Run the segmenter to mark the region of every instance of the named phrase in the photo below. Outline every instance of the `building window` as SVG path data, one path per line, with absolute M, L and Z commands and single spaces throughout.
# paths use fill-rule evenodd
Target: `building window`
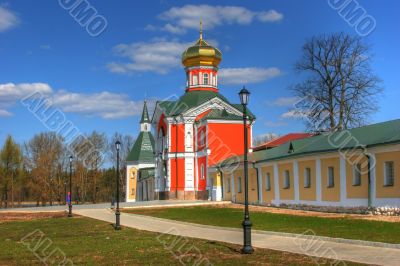
M 307 168 L 304 169 L 304 188 L 310 188 L 311 186 L 311 169 L 307 167 Z
M 205 171 L 204 164 L 201 164 L 201 175 L 200 173 L 201 177 L 200 175 L 201 179 L 205 179 Z
M 290 174 L 289 170 L 285 170 L 284 173 L 284 181 L 283 188 L 285 189 L 289 189 L 290 187 Z
M 199 76 L 195 75 L 193 77 L 193 85 L 198 85 L 198 77 Z
M 242 178 L 240 177 L 238 177 L 238 192 L 241 193 L 242 191 Z
M 271 182 L 270 173 L 267 173 L 266 176 L 266 181 L 265 179 L 266 183 L 266 191 L 270 191 L 271 189 Z
M 191 148 L 192 146 L 192 139 L 191 132 L 187 132 L 186 139 L 186 146 L 187 148 Z
M 394 184 L 394 162 L 392 161 L 388 161 L 384 163 L 384 186 L 393 186 Z
M 203 77 L 203 83 L 204 85 L 208 85 L 209 83 L 209 77 L 207 73 L 205 73 Z
M 334 167 L 328 167 L 328 174 L 327 187 L 330 188 L 334 187 Z
M 231 180 L 229 177 L 227 180 L 228 185 L 227 186 L 227 192 L 230 193 L 231 191 Z
M 200 133 L 200 142 L 199 140 L 200 145 L 204 145 L 205 143 L 205 135 L 203 130 L 201 130 Z
M 353 186 L 360 186 L 361 184 L 361 164 L 358 163 L 353 166 Z

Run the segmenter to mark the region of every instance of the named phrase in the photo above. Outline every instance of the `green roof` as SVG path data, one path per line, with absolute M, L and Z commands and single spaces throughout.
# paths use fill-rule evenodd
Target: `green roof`
M 375 146 L 396 143 L 400 143 L 400 119 L 381 123 L 330 133 L 326 133 L 307 138 L 292 141 L 271 149 L 258 151 L 249 154 L 249 161 L 258 162 L 278 160 L 307 155 L 351 149 L 359 147 L 363 147 L 367 148 Z M 221 163 L 222 164 L 232 162 L 232 160 L 228 159 Z M 291 145 L 293 149 L 290 151 Z
M 128 153 L 127 161 L 134 161 L 140 163 L 154 163 L 154 153 L 153 155 L 154 147 L 154 139 L 151 133 L 152 132 L 140 132 L 140 133 L 133 146 L 129 154 Z
M 155 175 L 155 169 L 154 167 L 152 168 L 143 168 L 139 169 L 139 173 L 138 178 L 139 180 L 143 180 L 148 178 L 156 176 Z
M 141 123 L 150 123 L 148 112 L 147 105 L 146 101 L 144 101 L 143 111 L 142 112 L 142 116 L 140 122 Z
M 175 116 L 181 114 L 187 110 L 198 106 L 214 98 L 218 98 L 230 105 L 241 112 L 244 110 L 241 104 L 232 104 L 223 96 L 217 92 L 205 90 L 203 91 L 188 91 L 183 95 L 176 101 L 165 101 L 159 102 L 159 106 L 164 109 L 164 113 L 169 116 Z M 255 119 L 255 116 L 247 109 L 248 114 L 251 119 Z

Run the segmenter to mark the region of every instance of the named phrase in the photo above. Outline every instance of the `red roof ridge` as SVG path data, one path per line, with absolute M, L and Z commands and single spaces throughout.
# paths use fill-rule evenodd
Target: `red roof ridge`
M 291 141 L 301 139 L 307 138 L 315 135 L 311 133 L 306 133 L 302 132 L 304 133 L 289 133 L 287 134 L 272 140 L 266 142 L 262 144 L 256 146 L 252 148 L 254 152 L 255 151 L 262 150 L 271 148 L 279 146 Z

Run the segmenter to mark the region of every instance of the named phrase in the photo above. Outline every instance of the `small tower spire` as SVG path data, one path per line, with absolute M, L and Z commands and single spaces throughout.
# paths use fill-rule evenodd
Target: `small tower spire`
M 200 19 L 200 26 L 199 35 L 200 35 L 199 39 L 202 40 L 203 40 L 203 26 L 202 19 Z
M 149 118 L 147 106 L 147 102 L 145 100 L 144 102 L 142 116 L 140 121 L 141 131 L 142 132 L 150 132 L 151 130 L 151 123 Z
M 147 102 L 145 99 L 143 107 L 142 116 L 140 122 L 141 123 L 148 123 L 150 122 L 148 112 L 147 106 Z

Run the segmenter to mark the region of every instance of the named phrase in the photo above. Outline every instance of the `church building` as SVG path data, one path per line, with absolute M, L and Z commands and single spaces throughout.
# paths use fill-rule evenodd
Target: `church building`
M 218 67 L 222 58 L 221 51 L 205 42 L 200 30 L 200 36 L 196 43 L 183 51 L 182 62 L 186 75 L 186 91 L 179 99 L 156 102 L 154 113 L 150 117 L 145 102 L 140 122 L 140 133 L 127 159 L 127 181 L 126 198 L 128 202 L 133 201 L 172 199 L 201 199 L 217 201 L 225 200 L 240 203 L 244 203 L 244 142 L 243 105 L 231 103 L 218 91 Z M 357 209 L 361 211 L 371 207 L 399 211 L 400 201 L 400 119 L 341 131 L 311 134 L 305 133 L 289 134 L 256 147 L 252 146 L 252 127 L 256 117 L 247 109 L 248 117 L 246 127 L 248 138 L 249 155 L 248 160 L 249 202 L 256 205 L 291 206 L 308 209 L 337 211 L 341 208 Z
M 217 180 L 208 174 L 209 167 L 224 159 L 243 154 L 244 142 L 237 140 L 244 140 L 243 116 L 243 108 L 241 104 L 233 104 L 218 92 L 218 67 L 223 56 L 220 51 L 205 41 L 200 30 L 200 36 L 196 43 L 185 50 L 182 55 L 182 62 L 186 75 L 186 91 L 178 100 L 157 101 L 151 122 L 148 118 L 146 104 L 144 108 L 141 122 L 141 132 L 128 158 L 127 175 L 127 201 L 161 199 L 199 199 L 222 200 L 222 188 L 221 179 Z M 247 110 L 248 118 L 248 146 L 252 147 L 252 128 L 255 118 L 251 112 Z M 146 177 L 146 182 L 141 182 L 142 176 Z M 150 133 L 150 122 L 152 129 Z

